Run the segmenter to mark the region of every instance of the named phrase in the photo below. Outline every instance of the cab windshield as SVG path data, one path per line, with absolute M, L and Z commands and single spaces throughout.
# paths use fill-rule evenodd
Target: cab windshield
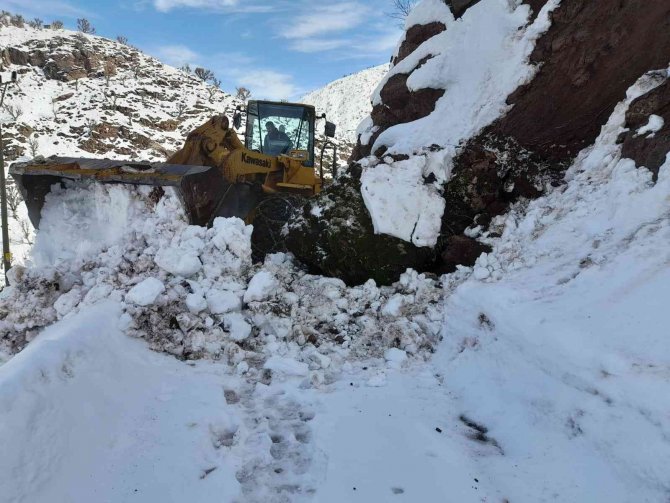
M 247 112 L 247 121 L 245 143 L 247 149 L 273 156 L 281 154 L 287 154 L 292 150 L 302 150 L 308 152 L 308 160 L 304 164 L 308 166 L 313 166 L 314 118 L 314 112 L 312 108 L 303 106 L 277 103 L 257 102 L 249 102 Z

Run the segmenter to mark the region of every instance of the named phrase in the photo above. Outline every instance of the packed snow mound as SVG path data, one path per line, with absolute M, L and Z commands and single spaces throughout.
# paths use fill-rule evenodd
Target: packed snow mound
M 11 287 L 4 290 L 0 298 L 0 328 L 5 353 L 18 351 L 37 335 L 42 328 L 108 298 L 123 306 L 120 323 L 127 334 L 148 340 L 152 348 L 187 359 L 206 358 L 221 359 L 249 376 L 268 377 L 263 362 L 272 355 L 301 362 L 310 369 L 309 379 L 318 386 L 348 358 L 382 357 L 386 348 L 397 347 L 420 359 L 428 357 L 439 337 L 441 318 L 438 305 L 442 291 L 438 280 L 408 271 L 395 286 L 378 288 L 372 280 L 357 288 L 348 288 L 342 281 L 308 275 L 287 254 L 270 255 L 262 265 L 251 264 L 251 228 L 238 219 L 217 218 L 210 229 L 187 225 L 176 194 L 168 190 L 157 204 L 151 188 L 114 185 L 73 184 L 66 190 L 54 190 L 47 199 L 33 255 L 26 267 L 14 267 Z M 395 296 L 405 299 L 399 305 Z
M 457 20 L 442 0 L 427 0 L 416 6 L 407 20 L 407 29 L 417 24 L 443 23 L 447 29 L 429 39 L 390 69 L 373 94 L 372 101 L 373 106 L 387 106 L 381 96 L 395 78 L 407 77 L 406 86 L 410 93 L 425 90 L 443 90 L 431 113 L 419 119 L 392 126 L 375 136 L 379 128 L 370 117 L 362 122 L 357 132 L 360 144 L 365 145 L 373 141 L 371 152 L 384 151 L 384 162 L 374 156 L 363 159 L 362 192 L 366 206 L 372 218 L 375 232 L 397 237 L 419 246 L 435 247 L 440 232 L 445 205 L 442 196 L 442 186 L 448 181 L 453 159 L 461 142 L 472 137 L 507 111 L 506 98 L 516 89 L 534 77 L 537 68 L 528 62 L 538 37 L 550 27 L 550 12 L 559 5 L 559 0 L 550 0 L 531 23 L 529 5 L 503 0 L 484 0 L 471 7 L 461 19 Z M 405 196 L 409 203 L 397 203 Z M 444 152 L 435 154 L 436 147 Z M 395 156 L 404 156 L 395 162 Z M 407 156 L 416 158 L 408 161 Z
M 337 125 L 337 136 L 346 140 L 351 143 L 355 143 L 357 139 L 356 131 L 362 120 L 372 112 L 371 97 L 373 92 L 389 69 L 389 64 L 383 64 L 353 74 L 332 82 L 321 88 L 311 92 L 299 99 L 300 102 L 315 106 L 318 113 L 325 112 L 328 120 Z

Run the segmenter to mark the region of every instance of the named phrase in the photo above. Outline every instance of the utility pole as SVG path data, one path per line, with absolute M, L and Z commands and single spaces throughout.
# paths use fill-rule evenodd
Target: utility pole
M 0 201 L 2 233 L 3 255 L 3 261 L 5 276 L 5 283 L 8 287 L 9 283 L 7 273 L 11 266 L 11 256 L 9 244 L 8 214 L 7 205 L 6 180 L 4 158 L 4 145 L 2 135 L 2 121 L 0 121 Z M 7 82 L 2 82 L 2 77 L 0 74 L 0 86 L 2 89 L 2 93 L 0 97 L 0 109 L 2 108 L 7 89 L 10 84 L 15 84 L 17 80 L 17 71 L 11 72 L 11 80 Z

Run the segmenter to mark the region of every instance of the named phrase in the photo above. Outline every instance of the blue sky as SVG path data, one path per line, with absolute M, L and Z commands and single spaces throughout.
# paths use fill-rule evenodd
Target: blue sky
M 398 23 L 386 15 L 391 9 L 392 0 L 97 0 L 0 0 L 0 8 L 32 18 L 37 16 L 47 22 L 60 18 L 68 28 L 75 28 L 77 17 L 87 17 L 96 28 L 97 34 L 111 38 L 121 35 L 126 36 L 131 44 L 167 63 L 177 66 L 187 63 L 212 69 L 221 80 L 223 89 L 232 92 L 238 86 L 249 87 L 256 98 L 292 99 L 343 76 L 388 61 L 401 34 Z

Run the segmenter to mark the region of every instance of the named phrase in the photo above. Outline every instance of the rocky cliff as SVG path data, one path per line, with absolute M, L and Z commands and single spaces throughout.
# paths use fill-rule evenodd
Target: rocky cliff
M 565 171 L 580 152 L 591 145 L 627 89 L 648 71 L 659 70 L 659 79 L 666 79 L 670 53 L 670 4 L 661 0 L 612 2 L 605 0 L 531 0 L 523 2 L 496 0 L 463 1 L 423 0 L 408 17 L 405 34 L 394 57 L 391 69 L 372 97 L 373 113 L 362 123 L 348 173 L 316 200 L 309 202 L 288 235 L 291 250 L 314 269 L 356 283 L 370 277 L 389 283 L 407 267 L 444 272 L 460 265 L 471 265 L 485 247 L 475 239 L 486 234 L 490 222 L 513 204 L 535 198 L 560 185 Z M 657 170 L 668 151 L 668 87 L 666 82 L 650 94 L 636 100 L 627 117 L 631 130 L 621 138 L 625 155 L 634 158 L 638 165 Z

